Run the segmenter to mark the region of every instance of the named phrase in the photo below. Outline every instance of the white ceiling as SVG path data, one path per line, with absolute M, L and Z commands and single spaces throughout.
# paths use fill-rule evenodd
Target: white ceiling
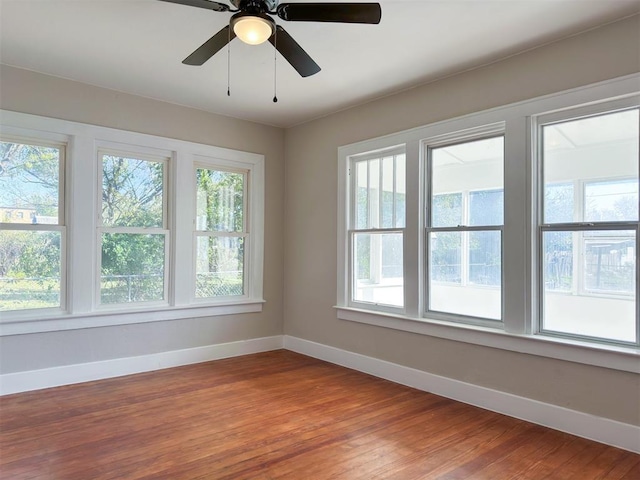
M 508 56 L 518 52 L 639 12 L 640 0 L 382 0 L 382 22 L 376 25 L 289 22 L 277 20 L 313 58 L 322 68 L 321 73 L 302 79 L 281 56 L 277 57 L 277 104 L 272 102 L 274 91 L 274 48 L 268 43 L 257 46 L 245 45 L 237 39 L 231 43 L 231 96 L 227 98 L 227 51 L 222 50 L 201 67 L 185 66 L 181 61 L 226 24 L 232 15 L 152 0 L 0 0 L 0 59 L 2 63 L 99 86 L 271 125 L 287 127 L 357 104 Z

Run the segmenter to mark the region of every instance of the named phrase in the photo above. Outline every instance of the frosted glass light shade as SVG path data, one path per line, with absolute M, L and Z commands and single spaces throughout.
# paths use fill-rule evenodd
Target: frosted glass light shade
M 263 43 L 269 39 L 273 33 L 273 27 L 272 23 L 265 19 L 255 16 L 244 16 L 237 19 L 233 22 L 233 28 L 234 32 L 239 39 L 245 43 L 252 45 L 257 45 Z

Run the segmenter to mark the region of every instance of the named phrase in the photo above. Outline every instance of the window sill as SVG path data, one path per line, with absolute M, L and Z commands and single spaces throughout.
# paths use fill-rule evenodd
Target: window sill
M 462 342 L 522 353 L 557 359 L 635 373 L 640 373 L 640 350 L 632 347 L 606 345 L 534 335 L 514 334 L 486 327 L 463 324 L 457 324 L 430 319 L 424 319 L 386 313 L 367 311 L 348 307 L 336 306 L 338 319 L 351 321 Z
M 265 301 L 261 299 L 255 300 L 245 300 L 238 302 L 202 305 L 202 304 L 178 306 L 151 307 L 133 311 L 129 309 L 125 310 L 108 310 L 77 314 L 62 313 L 58 314 L 31 312 L 22 315 L 18 314 L 8 319 L 3 318 L 0 322 L 0 336 L 5 336 L 100 327 L 192 318 L 261 312 Z

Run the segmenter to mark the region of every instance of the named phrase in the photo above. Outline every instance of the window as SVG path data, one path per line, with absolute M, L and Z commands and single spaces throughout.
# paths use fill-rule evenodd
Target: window
M 540 230 L 542 252 L 539 258 L 541 269 L 541 332 L 565 336 L 590 337 L 598 340 L 635 343 L 637 339 L 636 322 L 637 300 L 638 173 L 639 109 L 634 109 L 600 113 L 584 117 L 572 118 L 572 111 L 563 113 L 560 119 L 541 120 L 539 125 L 542 196 L 543 200 Z
M 394 150 L 372 156 L 362 157 L 354 159 L 351 168 L 353 208 L 350 233 L 350 239 L 352 259 L 351 274 L 351 302 L 399 308 L 404 307 L 403 268 L 403 247 L 405 216 L 405 153 L 401 150 Z
M 640 309 L 638 305 L 639 189 L 640 74 L 480 112 L 340 147 L 338 151 L 338 209 L 337 318 L 469 343 L 636 372 L 640 338 Z M 403 154 L 401 170 L 382 160 L 399 152 Z M 393 223 L 393 209 L 403 211 L 402 224 Z M 399 188 L 397 176 L 405 176 Z
M 166 168 L 167 159 L 150 159 L 131 154 L 105 151 L 99 153 L 101 164 L 101 215 L 98 229 L 100 249 L 100 283 L 99 304 L 116 304 L 146 302 L 161 302 L 167 300 L 166 285 L 168 241 L 165 186 Z
M 9 335 L 256 312 L 262 311 L 264 236 L 264 156 L 214 146 L 0 110 L 0 335 Z
M 457 142 L 449 140 L 444 146 L 427 141 L 427 182 L 430 192 L 430 200 L 427 204 L 426 214 L 427 222 L 426 236 L 428 249 L 427 311 L 488 320 L 501 320 L 502 316 L 502 235 L 504 194 L 503 187 L 504 140 L 503 135 Z
M 245 295 L 245 255 L 248 239 L 246 220 L 246 190 L 248 171 L 227 171 L 203 167 L 196 169 L 196 229 L 195 233 L 196 255 L 196 279 L 195 298 L 229 297 Z
M 4 138 L 0 144 L 0 311 L 64 308 L 65 278 L 64 262 L 66 239 L 64 212 L 64 145 L 36 140 Z

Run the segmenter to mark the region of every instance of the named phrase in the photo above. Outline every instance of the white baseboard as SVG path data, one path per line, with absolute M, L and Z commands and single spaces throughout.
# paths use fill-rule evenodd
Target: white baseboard
M 284 335 L 284 348 L 293 351 L 408 386 L 523 420 L 630 451 L 640 453 L 640 427 L 608 419 L 475 385 L 432 374 L 419 370 L 295 337 Z
M 219 359 L 279 349 L 283 348 L 283 336 L 266 337 L 164 352 L 153 354 L 72 365 L 0 375 L 0 395 L 4 395 L 109 378 L 203 362 Z

